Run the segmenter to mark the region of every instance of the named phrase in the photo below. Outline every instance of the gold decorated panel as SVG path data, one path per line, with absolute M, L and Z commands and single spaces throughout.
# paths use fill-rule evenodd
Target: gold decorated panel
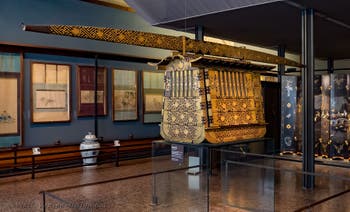
M 246 81 L 246 85 L 248 93 L 247 92 L 247 97 L 250 98 L 254 97 L 254 93 L 253 80 L 252 81 L 253 77 L 253 73 L 248 73 L 250 72 L 246 73 L 245 72 Z
M 222 112 L 241 111 L 245 111 L 256 110 L 256 105 L 253 99 L 251 98 L 245 98 L 237 99 L 239 98 L 233 99 L 234 98 L 228 99 L 224 99 L 220 98 L 222 99 L 212 99 L 211 102 L 213 112 Z
M 207 91 L 211 98 L 218 96 L 220 92 L 219 89 L 219 81 L 218 72 L 216 71 L 207 69 L 206 72 L 206 86 Z
M 258 111 L 256 116 L 257 118 L 258 123 L 262 123 L 260 124 L 265 123 L 264 112 L 262 111 Z
M 261 109 L 259 108 L 263 108 L 263 102 L 256 100 L 258 101 L 254 101 L 255 108 L 260 111 Z
M 213 113 L 212 118 L 213 116 L 213 124 L 217 125 L 218 126 L 229 126 L 233 125 L 252 124 L 256 124 L 258 123 L 257 119 L 257 115 L 256 111 L 246 111 L 244 112 L 235 112 L 217 113 Z
M 164 97 L 164 107 L 163 105 L 164 110 L 170 111 L 197 111 L 201 110 L 201 99 L 200 97 L 184 98 L 174 98 Z
M 232 141 L 249 139 L 256 138 L 260 138 L 264 136 L 266 132 L 266 128 L 265 125 L 243 125 L 239 126 L 227 128 L 211 129 L 206 129 L 205 133 L 205 137 L 208 142 L 213 143 L 232 142 Z
M 168 124 L 163 122 L 161 125 L 161 135 L 165 140 L 178 142 L 191 143 L 201 143 L 204 139 L 205 132 L 204 129 L 204 125 L 196 126 L 179 125 L 173 124 Z
M 252 83 L 254 88 L 261 88 L 261 86 L 260 75 L 256 73 L 252 73 Z M 261 93 L 261 90 L 260 91 Z
M 173 124 L 178 125 L 186 125 L 184 126 L 192 125 L 196 126 L 203 125 L 202 116 L 202 112 L 201 110 L 197 111 L 170 111 L 172 110 L 166 111 L 164 109 L 163 114 L 163 123 Z
M 77 26 L 55 25 L 51 25 L 49 29 L 51 34 L 63 35 L 82 38 L 98 40 L 131 45 L 150 47 L 158 48 L 175 50 L 179 50 L 179 51 L 183 49 L 183 37 L 178 37 L 158 34 L 152 33 L 121 29 L 108 28 L 87 26 Z
M 203 112 L 203 121 L 205 125 L 205 127 L 209 127 L 211 124 L 212 120 L 210 119 L 211 109 L 210 104 L 209 106 L 210 99 L 210 95 L 211 91 L 209 85 L 209 78 L 208 69 L 201 69 L 200 76 L 199 81 L 200 79 L 200 85 L 201 91 L 200 93 Z

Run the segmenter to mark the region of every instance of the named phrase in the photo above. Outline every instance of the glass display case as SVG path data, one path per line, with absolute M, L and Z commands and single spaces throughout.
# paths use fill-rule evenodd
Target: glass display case
M 99 173 L 103 170 L 102 174 L 97 174 L 96 169 L 90 169 L 83 172 L 81 181 L 65 187 L 42 191 L 42 202 L 35 202 L 34 209 L 46 211 L 350 211 L 350 204 L 345 204 L 350 196 L 350 182 L 349 173 L 342 168 L 331 166 L 325 166 L 317 165 L 315 173 L 308 173 L 300 171 L 301 164 L 297 161 L 289 161 L 280 156 L 266 155 L 238 151 L 225 148 L 211 148 L 212 155 L 218 155 L 218 165 L 215 169 L 215 173 L 207 171 L 207 166 L 203 166 L 202 162 L 205 157 L 201 152 L 206 148 L 200 145 L 178 144 L 170 142 L 157 141 L 153 143 L 153 159 L 142 163 L 117 167 L 101 167 Z M 302 188 L 302 179 L 306 174 L 315 177 L 315 189 L 309 190 Z M 97 175 L 105 180 L 92 182 L 88 178 Z
M 338 74 L 327 74 L 314 76 L 314 139 L 314 151 L 315 155 L 318 159 L 341 160 L 349 160 L 350 120 L 350 74 Z M 301 81 L 300 77 L 294 76 L 282 76 L 281 80 L 281 111 L 282 115 L 281 126 L 281 154 L 296 153 L 301 153 L 301 141 L 302 113 L 301 109 L 302 101 L 300 85 Z

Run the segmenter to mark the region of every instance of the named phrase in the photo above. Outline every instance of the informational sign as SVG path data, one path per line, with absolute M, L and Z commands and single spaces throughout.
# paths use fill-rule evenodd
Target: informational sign
M 189 156 L 188 166 L 191 167 L 195 166 L 199 166 L 200 164 L 200 158 L 198 157 L 193 156 Z M 199 173 L 200 171 L 199 167 L 194 167 L 196 168 L 190 168 L 187 172 L 188 174 L 192 174 L 195 175 Z
M 183 162 L 184 154 L 184 146 L 182 145 L 176 144 L 172 144 L 171 147 L 171 159 L 172 161 L 181 163 Z
M 40 155 L 41 154 L 40 149 L 40 147 L 33 147 L 32 149 L 33 155 Z
M 120 146 L 120 140 L 114 140 L 114 146 Z

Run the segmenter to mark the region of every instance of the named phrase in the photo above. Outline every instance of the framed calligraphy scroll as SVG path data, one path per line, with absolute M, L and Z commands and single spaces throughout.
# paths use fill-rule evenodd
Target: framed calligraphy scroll
M 95 113 L 95 66 L 78 66 L 77 73 L 77 95 L 78 99 L 77 114 L 79 116 L 93 116 Z M 106 68 L 99 67 L 97 74 L 97 115 L 107 115 L 107 73 Z
M 31 118 L 33 123 L 61 122 L 70 122 L 70 65 L 60 64 L 43 63 L 33 62 L 31 66 Z
M 146 123 L 159 123 L 161 120 L 161 112 L 163 104 L 164 86 L 164 72 L 162 71 L 143 71 L 142 74 L 143 96 L 143 122 Z
M 113 121 L 119 121 L 138 120 L 138 91 L 137 93 L 138 86 L 138 82 L 137 71 L 126 70 L 122 70 L 114 69 L 113 72 Z
M 20 122 L 19 118 L 20 110 L 20 94 L 19 90 L 20 86 L 20 73 L 10 73 L 0 72 L 0 136 L 20 135 Z

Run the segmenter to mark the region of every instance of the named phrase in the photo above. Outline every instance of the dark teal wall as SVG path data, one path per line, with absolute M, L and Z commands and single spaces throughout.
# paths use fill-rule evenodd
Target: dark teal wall
M 77 65 L 89 65 L 94 66 L 94 59 L 71 57 L 48 55 L 29 53 L 24 54 L 25 60 L 24 69 L 29 71 L 24 72 L 24 85 L 25 89 L 24 94 L 24 133 L 25 145 L 29 146 L 53 144 L 59 139 L 62 143 L 78 143 L 86 135 L 88 131 L 94 131 L 94 119 L 90 117 L 77 118 L 77 113 L 76 74 Z M 71 90 L 72 104 L 71 122 L 65 123 L 35 124 L 31 123 L 30 98 L 30 68 L 31 62 L 39 62 L 58 63 L 71 65 Z M 159 136 L 159 126 L 156 124 L 142 124 L 142 101 L 139 102 L 139 121 L 115 122 L 112 121 L 112 72 L 113 68 L 122 69 L 138 70 L 141 78 L 140 70 L 152 70 L 152 68 L 146 64 L 114 61 L 102 60 L 98 60 L 98 65 L 107 68 L 108 102 L 108 116 L 98 117 L 98 135 L 104 137 L 105 140 L 120 139 L 128 139 L 130 134 L 135 138 L 150 138 Z M 142 97 L 141 86 L 139 87 L 138 97 L 141 101 Z
M 88 3 L 76 0 L 2 0 L 0 10 L 0 25 L 1 29 L 0 38 L 0 43 L 50 47 L 119 54 L 130 55 L 142 57 L 162 58 L 169 55 L 170 51 L 124 45 L 74 38 L 28 32 L 22 31 L 21 27 L 21 23 L 32 25 L 66 24 L 71 25 L 85 25 L 131 29 L 135 30 L 167 34 L 180 35 L 180 33 L 168 30 L 153 27 L 133 13 Z M 76 77 L 75 73 L 77 65 L 94 65 L 94 59 L 40 54 L 28 52 L 24 54 L 24 68 L 23 73 L 24 85 L 23 136 L 24 146 L 49 145 L 59 140 L 64 144 L 73 143 L 79 143 L 86 133 L 94 130 L 94 122 L 93 118 L 77 118 L 76 111 L 76 86 L 75 81 Z M 71 80 L 72 96 L 71 123 L 35 124 L 31 124 L 30 101 L 30 63 L 34 61 L 40 62 L 61 63 L 72 65 Z M 139 120 L 126 122 L 112 122 L 112 116 L 111 93 L 112 89 L 111 82 L 111 68 L 131 69 L 140 71 L 153 69 L 146 64 L 106 60 L 98 60 L 99 66 L 106 66 L 108 69 L 108 116 L 99 118 L 99 136 L 103 136 L 106 140 L 113 139 L 127 139 L 131 133 L 134 138 L 146 138 L 159 136 L 159 128 L 158 124 L 142 124 L 142 112 L 141 89 L 139 85 Z

